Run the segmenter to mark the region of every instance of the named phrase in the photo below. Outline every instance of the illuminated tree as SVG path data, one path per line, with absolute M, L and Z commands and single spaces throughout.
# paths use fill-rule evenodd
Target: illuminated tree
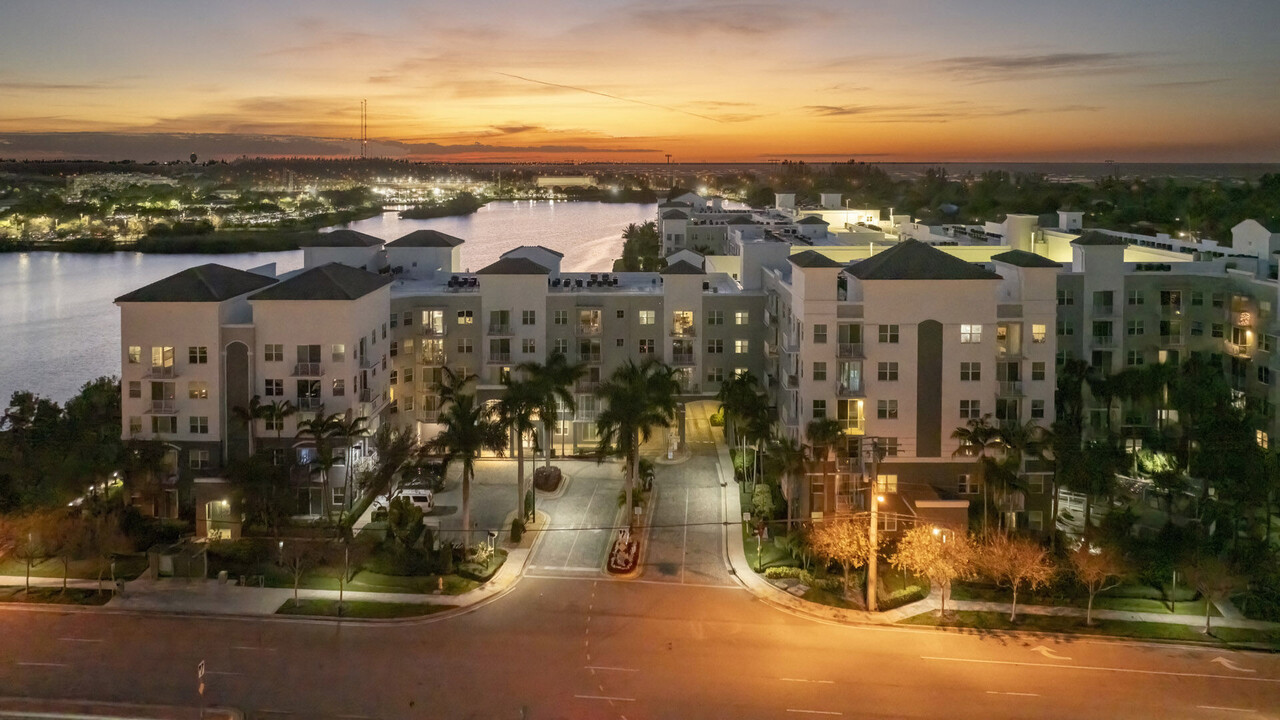
M 1215 557 L 1199 557 L 1183 569 L 1187 580 L 1200 594 L 1205 604 L 1205 634 L 1211 632 L 1211 607 L 1215 601 L 1225 598 L 1241 585 L 1241 579 L 1233 574 L 1227 564 Z
M 1083 542 L 1078 549 L 1070 554 L 1069 558 L 1073 572 L 1079 581 L 1086 589 L 1088 596 L 1086 615 L 1086 625 L 1092 625 L 1092 605 L 1097 594 L 1120 584 L 1127 571 L 1122 556 L 1109 546 L 1092 546 L 1087 542 Z
M 945 604 L 953 580 L 967 577 L 972 575 L 975 557 L 973 544 L 967 534 L 925 526 L 916 526 L 907 531 L 899 541 L 889 563 L 894 567 L 927 578 L 931 586 L 941 589 L 941 614 L 945 616 Z
M 851 569 L 864 566 L 868 561 L 870 550 L 869 527 L 866 520 L 838 519 L 831 522 L 824 522 L 814 527 L 809 539 L 813 553 L 827 562 L 834 562 L 842 566 L 845 597 L 850 597 L 849 574 Z
M 977 565 L 981 572 L 998 585 L 1009 588 L 1012 592 L 1011 622 L 1016 621 L 1016 604 L 1019 589 L 1033 590 L 1046 586 L 1055 574 L 1055 568 L 1046 550 L 1036 542 L 1026 538 L 996 534 L 987 537 L 977 551 Z

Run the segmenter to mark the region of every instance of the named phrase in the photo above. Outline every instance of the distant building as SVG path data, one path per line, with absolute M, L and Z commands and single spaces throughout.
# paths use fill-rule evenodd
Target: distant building
M 593 187 L 599 185 L 596 177 L 583 175 L 571 176 L 567 175 L 565 176 L 541 176 L 537 178 L 535 182 L 536 186 L 540 188 L 567 187 Z

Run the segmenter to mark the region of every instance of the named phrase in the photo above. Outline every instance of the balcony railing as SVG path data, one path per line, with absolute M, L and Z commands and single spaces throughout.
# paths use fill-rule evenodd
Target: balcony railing
M 842 358 L 864 358 L 864 347 L 863 343 L 839 343 L 837 351 L 837 357 Z
M 690 382 L 685 383 L 681 383 L 680 392 L 684 394 L 696 394 L 701 392 L 699 384 Z
M 786 389 L 797 389 L 799 384 L 798 375 L 792 374 L 788 374 L 783 377 Z
M 315 411 L 320 409 L 323 404 L 322 399 L 318 397 L 299 397 L 295 399 L 295 407 L 300 411 Z
M 365 388 L 360 390 L 358 395 L 360 403 L 373 403 L 381 399 L 381 395 L 375 394 L 374 390 L 370 388 Z
M 582 394 L 593 393 L 598 390 L 601 384 L 599 380 L 580 380 L 575 383 L 575 391 Z
M 1179 346 L 1183 344 L 1182 336 L 1180 335 L 1160 335 L 1160 343 L 1164 345 Z
M 318 377 L 323 376 L 324 370 L 321 363 L 315 362 L 302 362 L 294 364 L 293 377 Z
M 164 366 L 152 365 L 146 373 L 144 377 L 159 379 L 171 379 L 177 377 L 176 367 L 172 366 Z
M 601 334 L 602 326 L 597 323 L 578 323 L 576 331 L 578 336 L 596 336 Z
M 419 361 L 423 364 L 429 366 L 442 366 L 447 364 L 447 353 L 443 350 L 425 350 L 420 352 L 419 357 Z
M 998 381 L 998 391 L 1001 396 L 1021 396 L 1023 393 L 1023 386 L 1021 381 Z
M 998 356 L 1002 358 L 1019 358 L 1023 357 L 1023 351 L 1021 346 L 999 345 L 998 343 L 997 348 Z
M 365 354 L 359 361 L 359 368 L 367 370 L 375 369 L 380 366 L 380 357 L 375 355 Z
M 443 325 L 439 328 L 428 325 L 421 326 L 420 334 L 426 337 L 443 337 L 447 335 L 448 325 Z
M 863 397 L 865 394 L 864 386 L 860 383 L 851 384 L 843 383 L 839 383 L 837 389 L 837 394 L 842 397 Z
M 441 410 L 421 410 L 419 413 L 419 421 L 425 423 L 433 424 L 438 422 L 441 414 Z
M 1175 304 L 1163 304 L 1159 306 L 1162 316 L 1174 317 L 1182 315 L 1182 306 Z
M 1092 306 L 1092 315 L 1095 317 L 1109 317 L 1114 315 L 1115 311 L 1114 305 L 1104 305 L 1096 304 Z
M 1229 342 L 1224 342 L 1224 349 L 1230 354 L 1237 357 L 1248 357 L 1250 354 L 1250 349 L 1248 345 L 1234 343 L 1227 341 Z
M 589 364 L 600 364 L 602 355 L 601 352 L 581 352 L 579 355 L 579 361 Z
M 1091 336 L 1091 342 L 1094 347 L 1107 348 L 1116 346 L 1115 336 Z
M 694 353 L 690 352 L 673 352 L 672 357 L 672 361 L 673 365 L 682 366 L 694 365 Z
M 507 352 L 490 352 L 488 356 L 488 362 L 491 364 L 505 364 L 511 362 L 511 354 L 508 350 Z
M 508 324 L 490 324 L 488 327 L 488 335 L 493 336 L 507 336 L 512 334 L 511 326 Z
M 162 399 L 160 400 L 152 400 L 150 405 L 149 414 L 156 415 L 169 415 L 176 414 L 176 400 L 172 399 Z
M 696 328 L 691 325 L 686 326 L 676 326 L 671 329 L 670 334 L 673 337 L 696 337 Z

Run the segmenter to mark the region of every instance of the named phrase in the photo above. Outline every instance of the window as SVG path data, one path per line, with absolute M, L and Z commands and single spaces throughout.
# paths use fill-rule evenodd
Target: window
M 620 337 L 615 340 L 615 346 L 620 348 L 624 346 L 625 342 L 624 338 Z
M 264 396 L 269 397 L 282 397 L 284 394 L 282 379 L 264 379 Z
M 207 416 L 191 416 L 189 419 L 189 430 L 191 434 L 208 434 L 209 430 L 209 422 Z
M 1259 447 L 1265 450 L 1269 448 L 1269 434 L 1262 430 L 1256 430 L 1256 441 Z
M 1143 352 L 1138 350 L 1127 350 L 1126 361 L 1128 366 L 1138 366 L 1143 365 L 1145 360 Z
M 826 344 L 828 336 L 826 324 L 815 324 L 813 327 L 813 342 L 816 344 Z
M 1142 320 L 1131 320 L 1127 322 L 1126 333 L 1130 336 L 1140 336 L 1144 335 L 1144 324 Z
M 414 410 L 414 397 L 411 393 L 401 398 L 402 405 L 402 409 L 408 412 Z
M 560 326 L 567 326 L 569 321 L 569 314 L 568 310 L 553 310 L 553 325 Z
M 534 339 L 530 338 L 522 339 L 522 352 L 526 354 L 531 354 L 536 352 L 536 343 Z
M 1211 299 L 1212 307 L 1217 308 L 1223 308 L 1225 305 L 1225 293 L 1212 293 Z
M 385 340 L 387 337 L 387 323 L 381 323 L 381 338 Z
M 202 469 L 206 469 L 210 467 L 209 450 L 190 450 L 188 453 L 188 460 L 189 468 L 198 470 Z
M 1041 399 L 1033 399 L 1031 402 L 1031 409 L 1030 411 L 1032 419 L 1043 419 L 1045 416 L 1045 401 Z
M 402 326 L 409 327 L 413 325 L 413 316 L 411 311 L 404 311 L 402 315 Z
M 718 339 L 716 340 L 708 340 L 707 349 L 708 354 L 719 354 L 723 353 L 723 341 Z
M 1258 382 L 1269 385 L 1272 384 L 1273 378 L 1273 373 L 1270 367 L 1264 366 L 1259 366 L 1257 369 L 1257 374 Z
M 130 381 L 128 384 L 128 397 L 138 399 L 142 398 L 141 387 L 141 381 Z
M 331 344 L 331 358 L 333 362 L 340 363 L 345 361 L 345 344 Z
M 332 395 L 335 397 L 343 397 L 345 394 L 345 380 L 341 378 L 335 378 L 332 382 Z M 407 374 L 411 371 L 406 371 L 406 376 Z
M 620 320 L 625 318 L 625 310 L 620 309 L 616 311 L 616 318 Z
M 1216 338 L 1223 338 L 1225 333 L 1225 325 L 1221 323 L 1213 323 L 1211 326 L 1211 337 Z
M 1074 336 L 1074 328 L 1070 322 L 1059 320 L 1056 325 L 1056 332 L 1058 336 Z
M 151 431 L 155 434 L 177 434 L 177 416 L 153 416 L 151 424 L 152 426 Z
M 1042 344 L 1046 342 L 1047 326 L 1043 324 L 1032 324 L 1032 339 L 1034 344 Z
M 1046 363 L 1042 362 L 1032 362 L 1031 379 L 1034 381 L 1043 381 L 1046 377 Z
M 389 375 L 388 382 L 389 385 L 394 385 L 398 384 L 398 371 L 392 370 Z
M 1043 530 L 1043 511 L 1028 511 L 1028 529 L 1038 531 Z
M 724 324 L 724 314 L 722 310 L 709 310 L 707 313 L 707 326 L 716 326 Z
M 900 444 L 897 437 L 885 437 L 880 440 L 880 446 L 887 457 L 895 457 L 899 455 L 900 449 Z
M 268 431 L 283 431 L 284 422 L 282 417 L 273 415 L 264 418 L 264 428 Z
M 1057 292 L 1057 304 L 1060 306 L 1069 306 L 1074 305 L 1074 297 L 1071 291 L 1059 289 Z
M 340 484 L 335 484 L 331 489 L 331 504 L 341 507 L 345 505 L 345 487 Z
M 1017 422 L 1020 420 L 1019 413 L 1019 403 L 1017 399 L 1013 398 L 997 398 L 995 417 L 997 421 L 1006 422 Z
M 397 328 L 399 323 L 399 316 L 395 313 L 391 313 L 390 318 L 390 327 L 393 329 Z
M 553 353 L 558 354 L 567 355 L 568 351 L 568 339 L 564 338 L 558 338 L 553 341 Z
M 812 401 L 813 419 L 826 419 L 826 399 L 816 399 Z
M 188 362 L 191 364 L 207 364 L 208 360 L 208 353 L 207 346 L 190 346 L 188 353 Z
M 747 340 L 740 339 L 734 341 L 735 347 L 735 354 L 747 354 L 749 349 L 749 341 Z
M 1193 307 L 1203 306 L 1204 302 L 1204 293 L 1201 291 L 1192 291 L 1190 303 Z
M 130 364 L 139 364 L 141 361 L 141 346 L 129 346 L 127 350 L 127 362 Z
M 457 313 L 457 323 L 460 325 L 469 325 L 474 323 L 474 312 L 471 310 L 459 310 Z
M 898 519 L 896 515 L 883 514 L 878 517 L 878 526 L 880 531 L 885 532 L 893 532 L 897 531 L 898 523 Z
M 1267 334 L 1259 334 L 1259 350 L 1266 352 L 1272 352 L 1275 345 L 1275 336 Z
M 1192 321 L 1190 331 L 1191 336 L 1203 336 L 1204 332 L 1204 325 L 1202 321 Z
M 284 358 L 283 349 L 283 344 L 266 344 L 264 347 L 264 362 L 282 362 Z
M 402 381 L 407 384 L 413 382 L 414 378 L 414 371 L 412 367 L 404 369 L 402 373 Z
M 963 419 L 976 419 L 980 417 L 981 413 L 979 400 L 960 400 L 960 417 Z
M 639 310 L 639 325 L 654 325 L 656 322 L 656 312 L 652 310 Z
M 736 378 L 740 378 L 746 375 L 749 369 L 742 367 L 735 367 L 733 370 L 733 376 Z
M 130 416 L 128 422 L 128 428 L 131 436 L 136 436 L 142 434 L 142 420 L 140 416 Z
M 968 495 L 978 494 L 978 486 L 976 481 L 971 474 L 959 474 L 957 480 L 957 494 Z
M 473 343 L 471 339 L 467 338 L 460 338 L 457 342 L 457 352 L 461 354 L 468 354 L 473 352 Z
M 894 400 L 877 400 L 877 419 L 897 419 L 898 415 L 898 403 L 896 399 Z
M 1127 296 L 1127 304 L 1131 306 L 1137 306 L 1144 305 L 1144 295 L 1138 290 L 1129 290 Z
M 1236 326 L 1232 326 L 1230 339 L 1233 344 L 1240 346 L 1247 346 L 1248 342 L 1249 331 L 1244 328 Z
M 878 326 L 878 338 L 880 343 L 896 344 L 899 340 L 899 326 L 895 324 L 891 325 L 886 325 L 882 324 Z
M 397 357 L 399 352 L 399 345 L 398 341 L 393 340 L 390 344 L 389 351 L 389 355 L 392 357 Z
M 898 362 L 878 362 L 877 367 L 877 377 L 879 381 L 890 382 L 898 380 Z
M 827 371 L 826 362 L 818 361 L 813 363 L 813 379 L 816 381 L 825 381 L 827 378 Z
M 521 324 L 527 326 L 536 324 L 536 310 L 523 310 L 521 314 Z
M 736 311 L 734 314 L 734 325 L 744 326 L 749 324 L 749 312 L 745 311 Z
M 723 383 L 724 377 L 723 368 L 717 367 L 709 367 L 707 374 L 707 379 L 709 383 Z
M 638 342 L 638 349 L 640 354 L 655 354 L 655 341 L 652 339 L 640 339 Z
M 895 474 L 877 474 L 876 491 L 879 493 L 898 493 L 898 476 Z
M 188 383 L 188 395 L 189 399 L 208 399 L 209 395 L 208 383 L 204 381 L 193 381 Z
M 982 326 L 979 324 L 962 324 L 960 327 L 960 342 L 966 344 L 981 343 Z
M 960 362 L 960 381 L 981 381 L 981 363 L 977 362 Z

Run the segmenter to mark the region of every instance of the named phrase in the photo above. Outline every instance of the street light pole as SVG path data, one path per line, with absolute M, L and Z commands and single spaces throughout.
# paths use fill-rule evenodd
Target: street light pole
M 867 583 L 867 611 L 876 612 L 877 559 L 878 553 L 878 510 L 879 498 L 877 494 L 878 470 L 878 439 L 873 438 L 871 442 L 871 469 L 870 480 L 868 484 L 870 513 L 869 536 L 869 549 Z

